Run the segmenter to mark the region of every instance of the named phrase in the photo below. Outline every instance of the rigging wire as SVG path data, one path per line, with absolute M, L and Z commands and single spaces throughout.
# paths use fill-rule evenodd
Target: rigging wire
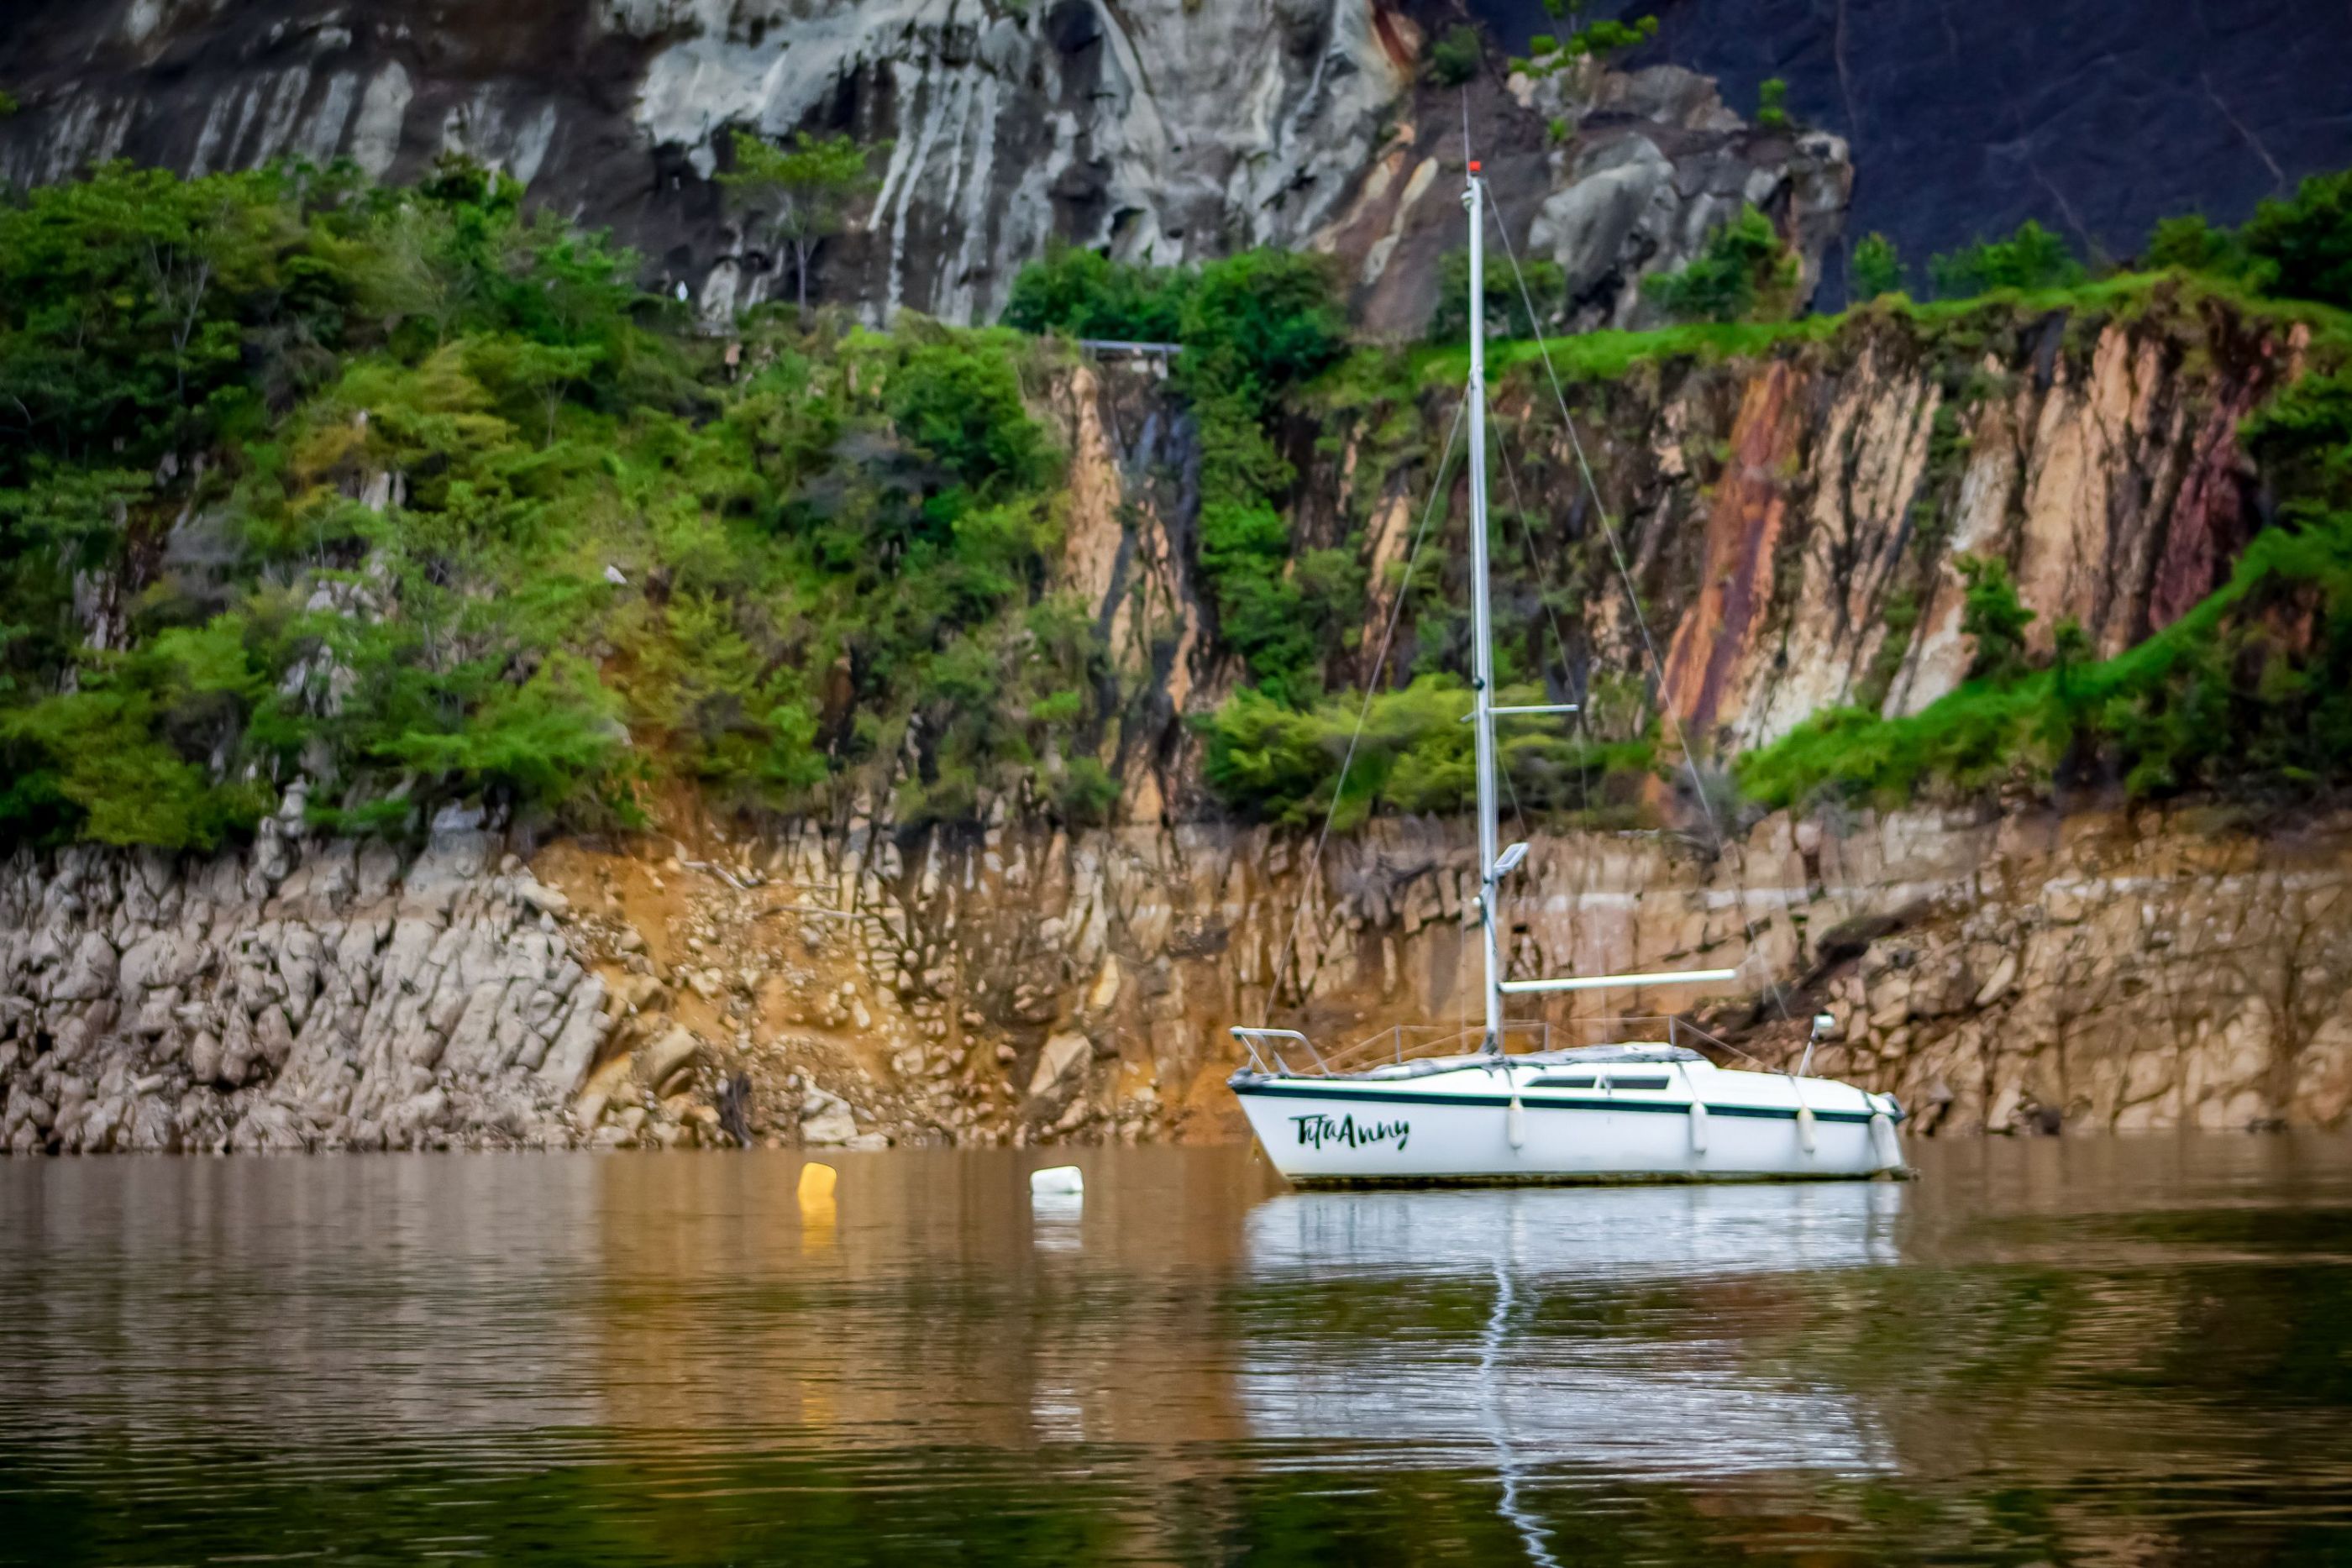
M 1494 210 L 1495 224 L 1507 259 L 1581 477 L 1600 524 L 1644 648 L 1659 683 L 1659 712 L 1682 758 L 1717 860 L 1725 853 L 1726 841 L 1708 798 L 1686 736 L 1676 718 L 1664 686 L 1664 665 L 1655 644 L 1617 531 L 1600 492 L 1578 429 L 1566 402 L 1564 391 L 1541 329 L 1541 322 L 1499 208 Z M 1766 986 L 1784 1022 L 1792 1019 L 1779 977 L 1767 974 Z
M 1577 774 L 1580 809 L 1588 826 L 1591 821 L 1589 752 L 1592 732 L 1589 719 L 1590 681 L 1582 694 L 1576 693 L 1568 647 L 1550 598 L 1549 578 L 1535 546 L 1532 521 L 1507 439 L 1498 439 L 1496 445 L 1513 498 L 1523 550 L 1561 666 L 1564 695 L 1579 695 L 1574 725 L 1584 741 L 1577 747 Z M 1522 838 L 1532 837 L 1507 769 L 1503 777 L 1511 789 L 1514 810 L 1520 818 Z M 1588 865 L 1585 869 L 1585 891 L 1590 888 Z
M 1696 768 L 1695 758 L 1664 690 L 1664 664 L 1658 652 L 1616 529 L 1600 493 L 1582 441 L 1566 403 L 1564 391 L 1540 329 L 1541 323 L 1509 236 L 1508 227 L 1496 213 L 1496 225 L 1535 335 L 1536 342 L 1580 474 L 1601 526 L 1646 653 L 1660 683 L 1659 710 L 1690 775 L 1694 796 L 1719 855 L 1725 841 Z
M 1346 779 L 1357 751 L 1386 666 L 1389 651 L 1410 594 L 1412 578 L 1440 499 L 1444 496 L 1446 476 L 1467 411 L 1466 402 L 1457 409 L 1405 566 L 1365 687 L 1355 727 L 1333 784 L 1331 797 L 1317 842 L 1301 882 L 1298 901 L 1268 990 L 1268 1012 L 1280 999 L 1282 983 L 1295 950 L 1315 879 L 1337 815 Z
M 1550 598 L 1549 578 L 1536 549 L 1530 515 L 1519 482 L 1517 465 L 1511 459 L 1508 441 L 1498 439 L 1496 445 L 1512 494 L 1525 558 L 1537 587 L 1538 602 L 1542 605 L 1562 669 L 1564 695 L 1578 695 L 1577 727 L 1589 737 L 1591 733 L 1588 710 L 1591 705 L 1590 681 L 1581 695 L 1577 694 L 1568 647 Z M 1589 758 L 1584 747 L 1577 752 L 1580 806 L 1589 821 L 1591 814 Z

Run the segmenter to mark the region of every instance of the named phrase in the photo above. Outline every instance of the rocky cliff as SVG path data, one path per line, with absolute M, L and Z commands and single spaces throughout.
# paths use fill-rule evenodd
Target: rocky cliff
M 837 819 L 747 831 L 678 805 L 666 834 L 546 846 L 524 866 L 488 826 L 452 812 L 414 853 L 306 835 L 299 794 L 242 856 L 19 855 L 0 881 L 0 1137 L 17 1149 L 1138 1137 L 1227 1133 L 1228 1025 L 1279 1017 L 1345 1043 L 1396 1022 L 1467 1017 L 1476 949 L 1464 921 L 1471 854 L 1462 823 L 1380 819 L 1307 864 L 1308 840 L 1230 820 L 1204 790 L 1192 727 L 1234 679 L 1192 579 L 1186 420 L 1148 365 L 1078 366 L 1040 394 L 1070 455 L 1059 578 L 1103 628 L 1122 702 L 1102 746 L 1122 787 L 1117 824 L 1071 832 L 1003 808 L 969 828 L 894 828 L 887 789 Z M 1796 327 L 1738 357 L 1670 354 L 1571 385 L 1664 666 L 1647 658 L 1527 360 L 1501 376 L 1499 430 L 1528 548 L 1502 597 L 1532 629 L 1527 597 L 1574 575 L 1587 593 L 1562 680 L 1591 686 L 1596 668 L 1647 672 L 1700 757 L 1753 745 L 1833 700 L 1913 710 L 1960 679 L 1954 556 L 2002 553 L 2042 623 L 2071 615 L 2110 648 L 2177 617 L 2223 573 L 2261 517 L 2234 422 L 2298 365 L 2301 329 L 2163 283 L 2074 313 L 1866 314 L 1829 333 Z M 1700 1009 L 1720 1049 L 1785 1061 L 1819 1005 L 1843 1021 L 1820 1066 L 1903 1094 L 1927 1130 L 2335 1124 L 2352 1098 L 2352 1046 L 2340 1027 L 2352 965 L 2339 915 L 2352 854 L 2344 825 L 2079 810 L 1726 822 L 1717 842 L 1688 802 L 1657 801 L 1686 831 L 1541 833 L 1512 910 L 1510 960 L 1518 973 L 1742 964 L 1743 987 Z M 1332 393 L 1300 429 L 1299 545 L 1346 540 L 1371 568 L 1397 559 L 1455 395 L 1443 376 Z M 1542 1021 L 1570 1039 L 1599 1021 L 1562 1001 Z M 1412 613 L 1444 629 L 1444 591 Z
M 605 1036 L 604 985 L 572 958 L 554 920 L 565 906 L 473 821 L 454 813 L 440 821 L 425 853 L 404 858 L 383 845 L 303 840 L 299 798 L 243 855 L 200 861 L 75 850 L 44 862 L 21 853 L 0 873 L 0 1015 L 5 1016 L 0 1137 L 14 1150 L 267 1150 L 548 1142 L 564 1137 L 565 1108 Z
M 2022 0 L 1883 0 L 1868 5 L 1817 0 L 1674 0 L 1596 6 L 1600 12 L 1658 16 L 1660 34 L 1630 62 L 1669 61 L 1716 79 L 1734 105 L 1754 105 L 1765 79 L 1781 78 L 1795 119 L 1845 138 L 1860 170 L 1848 237 L 1883 231 L 1914 264 L 2037 219 L 2093 257 L 2137 256 L 2158 219 L 2192 211 L 2234 225 L 2263 198 L 2286 194 L 2300 179 L 2344 165 L 2346 116 L 2352 113 L 2352 30 L 2335 0 L 2179 5 L 2158 0 L 2119 0 L 2057 11 Z M 1471 7 L 1508 47 L 1521 49 L 1529 35 L 1559 30 L 1539 0 L 1472 0 Z M 1843 253 L 1830 266 L 1830 298 L 1844 298 Z
M 85 852 L 12 862 L 0 887 L 0 1136 L 13 1151 L 175 1150 L 1102 1140 L 1238 1134 L 1222 1081 L 1236 1060 L 1227 1026 L 1277 1016 L 1334 1046 L 1393 1049 L 1393 1022 L 1469 1018 L 1477 1006 L 1473 849 L 1460 825 L 1400 821 L 1339 842 L 1309 877 L 1303 844 L 1265 831 L 1221 826 L 899 838 L 871 828 L 629 846 L 556 845 L 524 870 L 477 827 L 446 821 L 421 857 L 270 837 L 247 857 L 186 863 Z M 1923 1134 L 2337 1125 L 2352 1104 L 2351 829 L 2336 821 L 2267 835 L 2221 821 L 1913 814 L 1824 830 L 1776 816 L 1712 857 L 1652 834 L 1539 835 L 1511 910 L 1510 963 L 1521 974 L 1744 964 L 1757 985 L 1703 1010 L 1704 1049 L 1786 1065 L 1817 1007 L 1842 1020 L 1815 1067 L 1904 1097 Z M 1556 1044 L 1603 1037 L 1604 997 L 1533 1019 Z
M 1568 267 L 1583 313 L 1604 318 L 1639 312 L 1638 275 L 1678 264 L 1743 199 L 1771 209 L 1819 271 L 1852 181 L 1838 138 L 1754 131 L 1700 77 L 1667 65 L 1628 78 L 1590 68 L 1543 94 L 1484 87 L 1471 102 L 1423 78 L 1425 39 L 1451 12 L 1381 0 L 994 4 L 982 0 L 554 0 L 453 11 L 416 0 L 310 0 L 225 7 L 194 0 L 31 1 L 0 37 L 0 79 L 23 107 L 0 123 L 0 182 L 61 181 L 95 161 L 122 156 L 189 172 L 344 156 L 375 177 L 410 178 L 448 151 L 499 165 L 529 186 L 535 201 L 637 246 L 663 290 L 683 282 L 715 318 L 782 290 L 779 259 L 751 243 L 713 182 L 733 127 L 780 138 L 798 129 L 846 130 L 876 148 L 879 183 L 847 235 L 819 250 L 815 292 L 881 317 L 903 306 L 955 321 L 994 319 L 1016 270 L 1055 237 L 1164 265 L 1262 245 L 1330 249 L 1355 275 L 1363 317 L 1377 330 L 1413 333 L 1427 320 L 1437 258 L 1461 246 L 1453 202 L 1430 198 L 1471 137 L 1492 169 L 1507 220 Z M 1580 129 L 1566 146 L 1553 145 L 1553 120 Z
M 1534 0 L 1475 0 L 1466 7 L 1372 0 L 987 4 L 982 0 L 719 4 L 708 0 L 553 0 L 450 9 L 411 0 L 24 0 L 0 36 L 0 82 L 24 107 L 0 124 L 0 180 L 62 179 L 94 158 L 125 156 L 189 171 L 346 154 L 375 174 L 408 175 L 449 148 L 498 162 L 564 214 L 616 229 L 666 281 L 687 280 L 714 310 L 775 289 L 772 258 L 745 249 L 710 181 L 723 128 L 841 128 L 891 144 L 885 185 L 855 235 L 821 261 L 821 289 L 878 308 L 896 302 L 956 319 L 990 316 L 1018 265 L 1055 234 L 1134 257 L 1188 259 L 1253 243 L 1325 244 L 1348 257 L 1385 329 L 1419 327 L 1444 205 L 1422 213 L 1434 160 L 1459 162 L 1462 105 L 1454 92 L 1420 85 L 1427 39 L 1469 14 L 1509 50 L 1559 26 Z M 1580 284 L 1675 259 L 1728 197 L 1844 204 L 1847 142 L 1861 170 L 1851 233 L 1888 232 L 1914 264 L 2035 216 L 2094 256 L 2133 256 L 2158 217 L 2195 210 L 2226 221 L 2341 161 L 2352 36 L 2327 0 L 2181 11 L 2143 0 L 2053 19 L 2024 5 L 1825 6 L 1810 0 L 1681 0 L 1654 9 L 1660 38 L 1629 57 L 1634 84 L 1542 109 L 1490 84 L 1474 98 L 1473 131 L 1519 225 L 1564 203 L 1548 235 Z M 1785 78 L 1802 138 L 1749 133 L 1740 117 L 1769 77 Z M 1842 299 L 1845 246 L 1816 245 L 1819 216 L 1805 223 L 1808 251 Z M 1576 134 L 1555 147 L 1549 121 L 1565 113 Z M 1413 287 L 1379 289 L 1393 267 Z

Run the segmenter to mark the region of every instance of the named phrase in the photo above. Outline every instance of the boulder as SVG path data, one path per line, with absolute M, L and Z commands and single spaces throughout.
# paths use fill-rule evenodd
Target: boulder
M 85 931 L 74 946 L 48 996 L 54 1001 L 90 1001 L 113 993 L 119 976 L 119 957 L 112 945 L 99 931 Z
M 1092 1056 L 1092 1044 L 1086 1035 L 1073 1030 L 1051 1036 L 1041 1051 L 1028 1087 L 1028 1096 L 1034 1107 L 1034 1114 L 1043 1115 L 1058 1112 L 1082 1082 L 1084 1068 Z
M 701 1048 L 701 1040 L 682 1025 L 673 1026 L 637 1051 L 635 1068 L 637 1078 L 645 1086 L 657 1089 L 676 1072 L 690 1064 Z
M 851 1107 L 844 1098 L 812 1086 L 804 1094 L 801 1109 L 801 1132 L 803 1144 L 818 1145 L 848 1145 L 859 1136 Z

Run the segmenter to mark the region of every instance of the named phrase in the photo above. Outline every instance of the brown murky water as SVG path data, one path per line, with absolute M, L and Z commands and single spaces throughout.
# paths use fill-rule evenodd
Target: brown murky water
M 1906 1186 L 1290 1195 L 1245 1148 L 1090 1151 L 1082 1206 L 1033 1207 L 1024 1180 L 1034 1152 L 845 1155 L 834 1211 L 803 1214 L 792 1155 L 468 1156 L 0 1162 L 0 1560 L 32 1563 L 408 1562 L 428 1557 L 599 1563 L 1330 1561 L 2151 1563 L 2352 1563 L 2352 1139 L 2205 1139 L 1924 1145 L 1925 1180 Z

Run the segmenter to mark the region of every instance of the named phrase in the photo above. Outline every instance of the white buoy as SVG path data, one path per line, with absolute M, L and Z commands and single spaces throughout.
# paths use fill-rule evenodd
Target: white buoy
M 1038 1169 L 1030 1176 L 1030 1186 L 1033 1197 L 1055 1197 L 1082 1196 L 1084 1189 L 1083 1176 L 1080 1168 L 1072 1165 Z
M 1704 1103 L 1694 1100 L 1690 1105 L 1688 1116 L 1691 1151 L 1694 1155 L 1704 1155 L 1707 1151 L 1709 1124 L 1707 1108 Z

